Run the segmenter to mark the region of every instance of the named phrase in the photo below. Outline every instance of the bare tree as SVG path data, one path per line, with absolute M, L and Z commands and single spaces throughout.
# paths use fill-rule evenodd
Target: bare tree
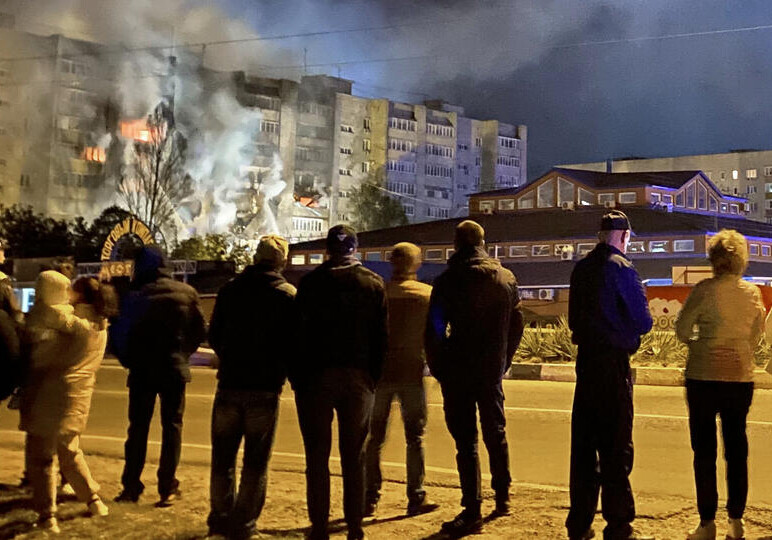
M 192 192 L 192 179 L 184 170 L 185 153 L 185 140 L 175 128 L 173 117 L 168 107 L 162 102 L 147 119 L 147 128 L 132 143 L 131 155 L 127 160 L 118 183 L 118 190 L 125 207 L 146 224 L 151 231 L 155 234 L 165 229 L 173 227 L 175 214 L 181 201 Z

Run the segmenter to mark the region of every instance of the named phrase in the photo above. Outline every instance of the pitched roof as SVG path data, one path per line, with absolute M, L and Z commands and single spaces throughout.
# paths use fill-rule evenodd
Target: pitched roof
M 580 207 L 575 210 L 548 209 L 456 218 L 364 232 L 358 234 L 360 248 L 371 248 L 389 246 L 401 241 L 409 241 L 424 246 L 431 245 L 452 244 L 456 225 L 466 219 L 473 219 L 485 227 L 487 243 L 548 240 L 595 237 L 601 218 L 607 209 L 593 206 Z M 698 234 L 718 231 L 725 228 L 734 229 L 747 236 L 772 238 L 772 225 L 738 217 L 718 216 L 681 212 L 668 212 L 648 207 L 630 207 L 621 208 L 629 217 L 634 233 L 639 236 L 649 236 L 667 234 Z M 293 250 L 325 250 L 325 240 L 321 239 L 292 245 Z

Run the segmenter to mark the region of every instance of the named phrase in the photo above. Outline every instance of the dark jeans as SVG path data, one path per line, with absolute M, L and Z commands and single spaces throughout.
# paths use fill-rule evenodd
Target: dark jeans
M 332 441 L 331 425 L 334 411 L 338 415 L 339 448 L 343 478 L 344 514 L 350 536 L 361 534 L 364 503 L 364 446 L 368 433 L 374 395 L 373 384 L 370 376 L 364 371 L 352 368 L 329 368 L 306 387 L 296 391 L 296 401 L 300 426 L 304 442 L 306 457 L 307 502 L 313 538 L 326 538 L 330 499 L 329 458 Z
M 635 516 L 635 506 L 629 479 L 633 464 L 632 424 L 633 420 L 633 391 L 627 352 L 610 349 L 589 351 L 580 347 L 576 370 L 577 375 L 571 423 L 570 490 L 570 511 L 566 521 L 569 537 L 578 537 L 590 528 L 597 508 L 599 491 L 602 499 L 602 514 L 607 523 L 604 533 L 604 539 L 628 538 L 632 531 L 631 523 Z
M 388 384 L 378 385 L 375 394 L 373 410 L 370 426 L 370 435 L 367 443 L 366 456 L 366 501 L 375 502 L 379 500 L 382 481 L 380 462 L 381 451 L 385 441 L 392 401 L 396 398 L 399 400 L 404 427 L 406 447 L 407 485 L 407 497 L 409 502 L 421 503 L 425 497 L 423 483 L 425 474 L 424 451 L 422 442 L 427 416 L 426 398 L 423 383 L 414 384 Z
M 210 534 L 223 534 L 235 539 L 248 538 L 255 532 L 255 525 L 264 505 L 266 497 L 267 471 L 277 421 L 279 393 L 270 392 L 218 389 L 213 406 L 211 434 L 212 451 L 210 485 L 210 513 L 207 521 Z M 237 495 L 235 482 L 236 470 L 236 457 L 243 437 L 244 441 L 243 464 Z
M 157 386 L 134 383 L 129 388 L 129 421 L 128 434 L 125 446 L 125 464 L 121 480 L 125 491 L 138 495 L 145 489 L 140 479 L 146 461 L 148 433 L 155 406 L 156 396 L 160 397 L 162 435 L 161 452 L 158 471 L 158 491 L 161 496 L 165 496 L 175 491 L 180 486 L 175 474 L 180 458 L 183 416 L 184 412 L 186 383 L 182 381 L 176 381 Z
M 509 468 L 508 446 L 505 429 L 504 396 L 501 382 L 484 384 L 480 383 L 471 384 L 463 381 L 442 381 L 441 385 L 444 403 L 445 420 L 451 435 L 455 441 L 457 453 L 456 458 L 462 493 L 461 505 L 470 510 L 479 512 L 482 500 L 481 487 L 481 477 L 478 452 L 477 419 L 477 408 L 479 413 L 483 440 L 489 455 L 489 462 L 492 479 L 490 485 L 499 497 L 507 496 L 511 480 Z
M 686 385 L 691 443 L 694 454 L 694 465 L 698 510 L 702 520 L 711 520 L 715 518 L 718 502 L 716 479 L 717 440 L 716 429 L 716 416 L 720 414 L 725 457 L 728 495 L 727 500 L 728 517 L 737 519 L 742 518 L 746 504 L 748 488 L 748 470 L 747 466 L 748 446 L 746 431 L 746 419 L 752 400 L 754 387 L 752 382 L 742 383 L 730 382 L 687 380 Z

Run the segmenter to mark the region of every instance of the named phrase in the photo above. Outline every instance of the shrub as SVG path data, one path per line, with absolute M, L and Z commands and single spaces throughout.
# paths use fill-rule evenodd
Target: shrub
M 523 335 L 515 356 L 515 361 L 528 361 L 534 359 L 541 362 L 546 355 L 547 349 L 547 342 L 550 333 L 540 326 L 534 328 L 525 328 Z
M 575 361 L 577 356 L 578 347 L 571 341 L 572 333 L 568 325 L 567 317 L 561 315 L 558 320 L 546 344 L 548 355 L 555 358 L 559 361 Z
M 631 358 L 633 363 L 652 364 L 657 364 L 670 367 L 682 367 L 685 365 L 688 351 L 686 345 L 680 342 L 673 331 L 662 331 L 654 330 L 642 336 L 640 349 Z

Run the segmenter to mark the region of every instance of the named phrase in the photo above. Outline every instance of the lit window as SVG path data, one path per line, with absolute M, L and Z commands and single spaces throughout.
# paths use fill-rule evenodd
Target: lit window
M 654 253 L 659 253 L 668 252 L 668 247 L 669 241 L 649 241 L 649 252 Z
M 487 201 L 480 201 L 479 204 L 479 208 L 481 213 L 492 213 L 494 209 L 494 201 L 490 200 L 485 200 Z
M 633 204 L 637 202 L 637 194 L 634 192 L 625 192 L 619 194 L 619 202 L 622 204 Z
M 609 202 L 614 202 L 615 200 L 615 195 L 612 193 L 600 193 L 602 194 L 598 194 L 598 204 L 603 205 Z
M 425 252 L 424 260 L 431 261 L 443 260 L 443 249 L 427 249 Z
M 377 251 L 375 252 L 367 252 L 365 255 L 365 260 L 368 261 L 381 261 L 382 257 L 381 252 Z
M 323 254 L 318 253 L 316 254 L 309 254 L 308 258 L 309 262 L 309 264 L 314 265 L 322 264 L 324 262 L 324 258 Z
M 488 246 L 488 253 L 489 257 L 495 258 L 499 258 L 500 248 L 500 246 L 496 245 L 492 246 Z
M 732 178 L 733 180 L 737 180 L 739 176 L 739 174 L 737 170 L 732 170 Z
M 690 208 L 696 208 L 696 187 L 694 183 L 690 184 L 692 185 L 687 186 L 686 191 L 686 206 Z
M 728 207 L 727 203 L 721 203 L 720 206 L 720 212 L 723 213 L 727 213 L 728 211 Z
M 518 208 L 523 209 L 530 209 L 534 208 L 535 198 L 535 192 L 536 191 L 532 190 L 522 196 L 518 200 Z
M 673 243 L 673 252 L 694 252 L 694 240 L 675 240 Z
M 653 204 L 657 204 L 661 202 L 661 195 L 658 193 L 651 193 L 651 203 Z
M 560 205 L 564 202 L 574 202 L 575 198 L 575 187 L 573 183 L 567 180 L 562 178 L 558 178 L 558 205 Z
M 540 185 L 537 189 L 538 200 L 537 205 L 540 208 L 555 207 L 555 183 L 554 179 L 549 179 Z
M 498 209 L 501 210 L 506 211 L 510 211 L 515 209 L 515 203 L 514 199 L 502 199 L 498 201 Z
M 673 203 L 673 196 L 670 194 L 662 194 L 662 202 L 665 204 L 672 205 Z
M 293 254 L 291 258 L 291 265 L 304 265 L 305 263 L 305 255 L 303 254 Z
M 455 250 L 452 248 L 447 248 L 446 251 L 446 255 L 445 255 L 447 259 L 450 259 L 453 254 L 454 254 Z
M 762 245 L 762 256 L 767 257 L 769 257 L 770 256 L 772 251 L 772 247 L 768 245 Z
M 580 187 L 578 190 L 578 200 L 580 206 L 590 206 L 594 204 L 595 197 L 594 197 L 593 193 Z
M 737 204 L 731 204 L 730 207 L 730 213 L 733 214 L 738 214 L 739 212 L 739 205 Z
M 751 256 L 758 256 L 759 254 L 759 244 L 750 244 L 749 247 L 749 252 Z
M 550 245 L 533 245 L 531 252 L 532 256 L 536 257 L 549 256 L 551 255 Z
M 750 179 L 754 179 L 757 178 L 757 169 L 753 168 L 754 169 L 747 169 L 746 172 L 746 178 Z
M 627 251 L 630 253 L 641 253 L 645 252 L 645 242 L 641 241 L 632 241 L 634 242 L 629 242 Z
M 578 243 L 576 251 L 577 255 L 581 257 L 586 255 L 592 251 L 595 247 L 595 244 L 591 243 Z
M 573 253 L 574 249 L 572 244 L 554 244 L 554 256 L 560 257 L 564 253 L 569 253 L 567 252 Z
M 512 258 L 528 257 L 529 253 L 529 246 L 519 245 L 521 246 L 509 246 L 509 257 Z
M 369 139 L 363 139 L 363 150 L 366 152 L 370 152 L 371 150 L 371 140 Z

